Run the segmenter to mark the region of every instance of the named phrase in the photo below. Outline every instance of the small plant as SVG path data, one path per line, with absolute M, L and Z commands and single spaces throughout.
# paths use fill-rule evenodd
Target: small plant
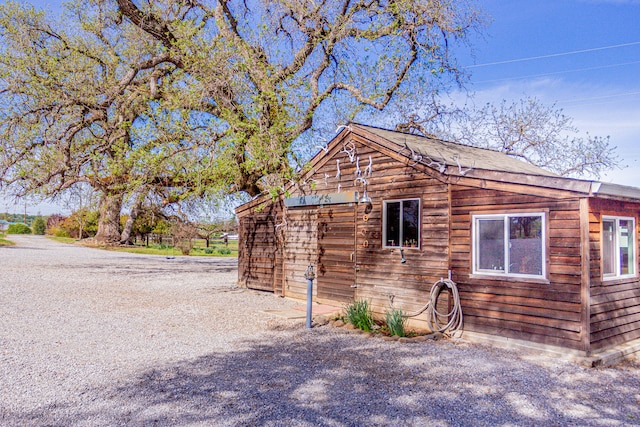
M 399 309 L 391 309 L 385 312 L 385 321 L 391 335 L 395 335 L 401 337 L 405 337 L 406 335 L 405 327 L 407 319 L 404 315 L 403 311 Z
M 219 247 L 218 249 L 217 247 L 217 252 L 221 255 L 227 255 L 231 254 L 231 249 L 230 249 L 226 247 Z
M 32 233 L 31 228 L 24 224 L 20 223 L 14 223 L 16 224 L 11 224 L 9 225 L 7 230 L 7 234 L 30 234 Z
M 34 221 L 32 225 L 33 233 L 37 235 L 44 235 L 46 230 L 46 224 L 44 220 L 41 216 L 38 216 Z
M 371 332 L 373 327 L 374 321 L 372 311 L 367 300 L 357 300 L 352 303 L 345 306 L 346 317 L 353 326 L 364 331 Z
M 210 248 L 205 248 L 204 250 L 205 254 L 211 255 L 212 253 L 213 255 L 214 249 L 209 247 Z

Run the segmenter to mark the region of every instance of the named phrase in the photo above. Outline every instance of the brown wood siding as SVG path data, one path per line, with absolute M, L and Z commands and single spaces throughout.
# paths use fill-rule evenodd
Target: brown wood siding
M 503 191 L 452 185 L 451 194 L 451 267 L 453 271 L 453 280 L 458 283 L 466 330 L 572 348 L 581 349 L 581 252 L 579 199 L 556 200 L 552 191 L 545 197 Z M 471 276 L 472 268 L 472 215 L 480 213 L 547 212 L 547 271 L 548 281 L 510 278 Z
M 307 281 L 304 276 L 307 266 L 317 264 L 317 210 L 314 206 L 313 208 L 304 208 L 288 209 L 286 216 L 286 235 L 284 243 L 284 287 L 283 292 L 285 296 L 300 299 L 306 299 L 307 295 Z
M 239 244 L 238 269 L 239 285 L 251 289 L 269 291 L 273 292 L 277 277 L 276 271 L 282 271 L 282 261 L 278 254 L 278 240 L 276 236 L 276 221 L 282 218 L 282 206 L 278 201 L 268 205 L 265 209 L 258 212 L 245 212 L 239 219 Z
M 348 283 L 356 283 L 355 298 L 368 300 L 377 314 L 382 315 L 393 299 L 394 306 L 408 312 L 416 310 L 426 304 L 432 284 L 441 277 L 447 277 L 449 243 L 448 210 L 448 186 L 417 169 L 423 166 L 413 167 L 390 157 L 354 138 L 353 145 L 339 145 L 324 155 L 308 181 L 313 184 L 297 190 L 294 194 L 307 193 L 334 193 L 340 191 L 357 191 L 362 195 L 364 187 L 361 181 L 356 181 L 358 162 L 363 173 L 371 161 L 372 174 L 367 177 L 367 192 L 372 200 L 372 210 L 366 214 L 363 203 L 353 207 L 345 206 L 327 206 L 319 208 L 319 246 L 320 268 L 325 269 L 325 278 L 336 277 L 335 283 L 331 284 L 332 290 L 323 294 L 319 289 L 321 300 L 341 305 L 345 300 L 345 292 L 337 292 L 338 288 L 345 290 Z M 382 201 L 418 198 L 421 204 L 421 246 L 416 248 L 408 248 L 403 251 L 407 263 L 401 264 L 401 256 L 398 249 L 382 248 Z M 322 236 L 323 216 L 332 209 L 336 212 L 356 211 L 355 240 L 348 227 L 345 216 L 336 217 L 335 226 L 341 229 L 333 236 Z M 354 252 L 355 274 L 353 280 L 349 266 L 351 252 Z M 352 163 L 344 149 L 355 148 L 355 156 Z M 340 259 L 346 262 L 328 263 L 330 258 L 336 261 Z
M 602 275 L 601 244 L 602 216 L 622 216 L 635 218 L 636 224 L 636 255 L 639 248 L 640 236 L 638 224 L 638 214 L 640 210 L 640 204 L 627 203 L 601 199 L 590 199 L 589 229 L 591 261 L 590 265 L 591 279 L 591 302 L 590 313 L 592 349 L 596 350 L 610 347 L 617 344 L 640 338 L 640 280 L 638 276 L 638 266 L 636 262 L 636 277 L 631 279 L 603 280 Z
M 355 205 L 333 205 L 318 209 L 318 254 L 317 277 L 317 298 L 319 302 L 340 303 L 348 303 L 353 301 L 355 294 L 355 273 L 354 269 L 355 245 Z

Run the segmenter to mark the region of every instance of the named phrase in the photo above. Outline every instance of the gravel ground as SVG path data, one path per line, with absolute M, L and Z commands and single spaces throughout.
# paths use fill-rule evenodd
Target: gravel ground
M 337 426 L 598 425 L 640 425 L 640 368 L 630 362 L 611 368 L 591 369 L 532 353 L 520 353 L 460 342 L 443 341 L 402 344 L 364 336 L 328 326 L 305 330 L 304 321 L 273 318 L 258 311 L 295 306 L 297 302 L 235 287 L 237 268 L 236 260 L 205 258 L 146 256 L 96 250 L 52 242 L 42 237 L 10 236 L 19 245 L 0 249 L 0 425 L 98 426 L 103 425 Z

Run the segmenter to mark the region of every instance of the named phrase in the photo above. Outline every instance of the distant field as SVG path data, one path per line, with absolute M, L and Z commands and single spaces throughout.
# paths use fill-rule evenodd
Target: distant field
M 209 248 L 206 248 L 206 239 L 194 239 L 194 247 L 191 251 L 190 256 L 238 257 L 238 240 L 229 240 L 226 246 L 222 240 L 210 240 Z M 180 250 L 169 245 L 161 244 L 150 244 L 148 247 L 143 245 L 112 247 L 105 249 L 121 252 L 152 255 L 158 255 L 173 256 L 182 255 Z M 47 237 L 58 242 L 72 244 L 78 242 L 77 239 L 61 237 L 49 236 Z

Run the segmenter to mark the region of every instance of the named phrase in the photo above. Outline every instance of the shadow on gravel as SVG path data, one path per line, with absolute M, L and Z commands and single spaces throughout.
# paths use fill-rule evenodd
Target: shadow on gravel
M 310 338 L 295 336 L 287 343 L 247 342 L 248 350 L 231 353 L 208 355 L 197 360 L 149 370 L 137 380 L 108 391 L 97 391 L 86 399 L 100 401 L 99 410 L 83 412 L 82 402 L 71 415 L 68 408 L 51 407 L 39 414 L 11 414 L 8 421 L 19 423 L 45 420 L 56 425 L 203 425 L 228 426 L 289 425 L 295 426 L 428 425 L 617 425 L 638 423 L 637 376 L 633 387 L 622 385 L 602 389 L 598 378 L 609 373 L 561 364 L 551 370 L 520 361 L 514 353 L 498 353 L 511 361 L 486 362 L 488 355 L 480 364 L 468 347 L 439 342 L 409 345 L 376 342 L 358 336 L 348 337 L 313 333 Z

